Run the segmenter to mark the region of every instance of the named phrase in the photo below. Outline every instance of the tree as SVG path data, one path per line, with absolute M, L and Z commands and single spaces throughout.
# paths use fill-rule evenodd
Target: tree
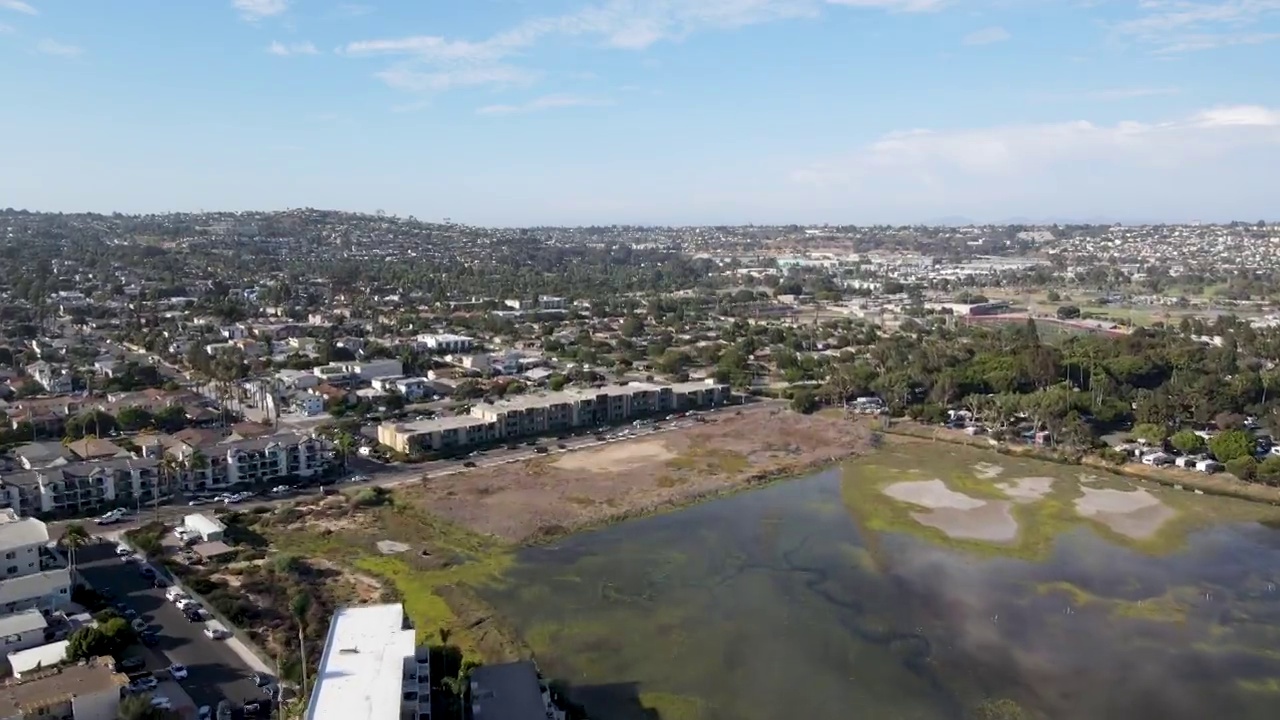
M 1055 290 L 1049 290 L 1046 294 L 1046 300 L 1049 302 L 1054 303 L 1058 302 L 1062 299 L 1060 294 Z
M 126 649 L 136 640 L 135 634 L 127 621 L 123 618 L 116 616 L 97 626 L 83 627 L 75 631 L 68 637 L 67 656 L 68 660 L 75 661 L 96 657 L 114 656 Z
M 557 373 L 548 377 L 548 387 L 552 392 L 557 392 L 563 389 L 568 383 L 568 379 L 565 375 Z
M 116 420 L 120 427 L 127 431 L 136 431 L 149 427 L 153 424 L 154 419 L 149 411 L 144 408 L 133 406 L 121 409 L 116 415 Z
M 1252 482 L 1257 476 L 1259 466 L 1255 459 L 1251 456 L 1245 455 L 1230 460 L 1225 463 L 1227 471 L 1239 479 L 1248 482 Z
M 644 330 L 644 322 L 634 315 L 629 315 L 622 322 L 619 329 L 619 333 L 626 338 L 633 338 L 639 336 Z
M 120 699 L 117 711 L 117 720 L 173 720 L 180 717 L 176 712 L 157 707 L 152 704 L 152 694 L 130 694 Z
M 1154 444 L 1162 444 L 1169 436 L 1169 428 L 1163 424 L 1157 423 L 1142 423 L 1135 426 L 1131 434 L 1135 439 L 1139 439 Z
M 817 410 L 819 406 L 817 398 L 814 392 L 806 388 L 800 388 L 793 391 L 790 407 L 794 411 L 805 414 L 809 414 Z
M 1208 445 L 1215 458 L 1222 463 L 1229 463 L 1233 460 L 1244 457 L 1251 457 L 1254 451 L 1254 440 L 1248 433 L 1242 430 L 1227 430 L 1217 434 L 1208 441 Z
M 91 537 L 83 524 L 76 522 L 67 525 L 59 542 L 68 552 L 69 567 L 73 575 L 76 567 L 76 557 L 78 549 L 91 542 Z
M 1173 448 L 1186 455 L 1192 455 L 1204 452 L 1206 448 L 1206 444 L 1204 440 L 1201 436 L 1190 430 L 1181 430 L 1173 435 L 1169 440 Z
M 1074 305 L 1064 305 L 1058 307 L 1056 311 L 1057 317 L 1062 320 L 1075 319 L 1081 317 L 1081 311 L 1079 307 Z
M 356 440 L 350 433 L 344 432 L 338 432 L 334 438 L 334 447 L 340 457 L 341 467 L 344 473 L 347 469 L 349 456 L 354 450 L 356 446 Z
M 1257 481 L 1271 486 L 1280 486 L 1280 455 L 1270 455 L 1257 465 L 1256 477 Z

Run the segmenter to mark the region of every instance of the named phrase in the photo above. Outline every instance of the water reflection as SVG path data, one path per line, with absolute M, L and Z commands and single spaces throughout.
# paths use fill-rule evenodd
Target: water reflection
M 595 690 L 578 696 L 598 718 L 651 718 L 655 709 L 664 720 L 774 720 L 778 718 L 964 718 L 992 699 L 1012 699 L 1034 718 L 1275 718 L 1279 704 L 1280 636 L 1280 532 L 1254 524 L 1216 527 L 1193 534 L 1184 553 L 1152 558 L 1111 544 L 1085 528 L 1061 534 L 1045 563 L 977 556 L 908 534 L 862 532 L 841 504 L 839 473 L 832 472 L 661 516 L 627 523 L 524 552 L 508 586 L 490 599 L 522 629 L 548 673 Z M 639 701 L 599 690 L 613 685 L 639 689 Z

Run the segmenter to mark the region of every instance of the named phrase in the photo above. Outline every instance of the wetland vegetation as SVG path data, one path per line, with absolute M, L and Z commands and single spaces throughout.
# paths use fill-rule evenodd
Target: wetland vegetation
M 479 591 L 523 636 L 548 674 L 571 681 L 574 696 L 598 717 L 683 719 L 847 718 L 851 710 L 876 718 L 1131 718 L 1272 717 L 1280 699 L 1280 532 L 1263 523 L 1275 520 L 1276 508 L 1138 484 L 1130 480 L 944 444 L 890 442 L 882 450 L 828 472 L 518 551 L 502 580 Z M 994 516 L 1000 532 L 975 531 Z

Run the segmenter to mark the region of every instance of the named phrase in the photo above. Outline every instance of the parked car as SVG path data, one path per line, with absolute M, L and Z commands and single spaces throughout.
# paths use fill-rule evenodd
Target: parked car
M 133 554 L 133 550 L 123 545 L 118 545 L 115 549 L 116 555 L 120 557 L 127 556 Z
M 139 569 L 139 573 L 145 578 L 151 579 L 155 577 L 155 570 L 148 565 L 142 564 Z
M 174 663 L 169 666 L 168 671 L 171 677 L 175 680 L 183 680 L 188 678 L 188 669 L 183 665 L 179 663 Z
M 258 672 L 254 672 L 251 677 L 256 687 L 265 687 L 269 685 L 273 682 L 273 678 L 267 674 Z
M 270 713 L 272 705 L 272 701 L 268 698 L 248 700 L 241 709 L 246 716 L 257 715 L 266 715 Z
M 140 618 L 137 618 L 132 621 L 131 625 L 134 631 L 140 633 L 147 629 L 147 625 L 146 621 Z
M 136 693 L 150 692 L 155 690 L 158 686 L 158 681 L 153 677 L 146 677 L 136 679 L 129 683 L 126 687 L 129 692 Z
M 212 624 L 204 629 L 204 634 L 209 638 L 215 640 L 225 639 L 230 636 L 230 632 L 225 628 L 218 624 Z
M 234 708 L 231 702 L 227 700 L 223 700 L 218 703 L 216 711 L 216 716 L 217 720 L 232 720 Z
M 211 720 L 212 714 L 211 706 L 205 705 L 199 707 L 197 711 L 197 720 Z
M 130 657 L 118 661 L 115 665 L 116 672 L 125 673 L 137 672 L 145 667 L 146 663 L 145 659 L 140 657 Z
M 140 634 L 139 639 L 142 644 L 146 647 L 155 647 L 159 641 L 159 636 L 157 632 L 153 630 L 148 630 Z

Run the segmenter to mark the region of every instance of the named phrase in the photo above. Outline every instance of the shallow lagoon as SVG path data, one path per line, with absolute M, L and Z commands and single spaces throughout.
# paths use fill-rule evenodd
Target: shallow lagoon
M 1087 489 L 1134 492 L 1127 480 L 1081 476 L 1079 469 L 1005 458 L 969 449 L 931 446 L 891 448 L 839 470 L 568 538 L 554 545 L 523 550 L 503 589 L 484 591 L 495 607 L 519 628 L 548 675 L 569 680 L 594 717 L 728 720 L 1011 717 L 1088 718 L 1275 718 L 1280 704 L 1280 531 L 1255 522 L 1280 511 L 1169 490 L 1146 488 L 1161 504 L 1142 500 L 1133 511 L 1166 508 L 1159 528 L 1134 539 L 1098 510 Z M 974 540 L 919 521 L 930 507 L 891 497 L 884 489 L 898 483 L 939 480 L 953 493 L 1004 504 L 1018 525 L 1018 536 Z M 1013 702 L 1025 715 L 980 715 Z M 975 504 L 951 498 L 949 510 Z

